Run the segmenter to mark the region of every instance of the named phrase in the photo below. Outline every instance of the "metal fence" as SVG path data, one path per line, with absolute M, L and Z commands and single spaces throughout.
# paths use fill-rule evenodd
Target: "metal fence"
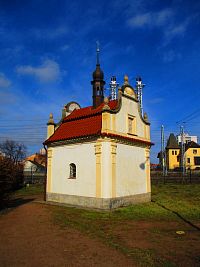
M 180 172 L 169 171 L 167 174 L 168 175 L 162 175 L 164 174 L 160 171 L 151 171 L 151 182 L 154 184 L 162 182 L 163 183 L 200 183 L 200 171 L 194 170 L 188 170 L 184 175 Z
M 45 175 L 47 175 L 43 172 L 24 171 L 24 183 L 27 184 L 43 184 L 45 179 Z

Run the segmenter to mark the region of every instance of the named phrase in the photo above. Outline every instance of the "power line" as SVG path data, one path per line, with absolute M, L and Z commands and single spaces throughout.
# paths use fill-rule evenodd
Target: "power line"
M 4 121 L 8 122 L 8 120 L 11 121 L 48 121 L 48 116 L 44 118 L 39 117 L 41 118 L 37 119 L 17 119 L 19 118 L 13 119 L 0 119 L 0 121 Z M 57 117 L 53 119 L 58 120 L 60 120 L 60 116 L 59 118 Z
M 197 110 L 184 117 L 182 117 L 184 118 L 176 122 L 178 123 L 182 122 L 190 117 L 195 114 L 200 112 L 200 108 L 197 109 Z

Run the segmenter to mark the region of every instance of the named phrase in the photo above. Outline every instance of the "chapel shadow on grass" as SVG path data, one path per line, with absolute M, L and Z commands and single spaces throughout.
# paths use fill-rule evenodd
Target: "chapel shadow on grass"
M 35 200 L 34 198 L 26 198 L 28 199 L 20 198 L 13 198 L 9 200 L 8 199 L 7 203 L 3 203 L 5 204 L 1 207 L 0 212 L 3 213 L 7 213 L 13 209 L 25 204 L 26 204 Z
M 23 205 L 29 202 L 31 202 L 35 200 L 35 198 L 30 198 L 26 199 L 22 198 L 13 198 L 15 199 L 11 199 L 8 203 L 8 208 L 15 208 L 19 206 Z

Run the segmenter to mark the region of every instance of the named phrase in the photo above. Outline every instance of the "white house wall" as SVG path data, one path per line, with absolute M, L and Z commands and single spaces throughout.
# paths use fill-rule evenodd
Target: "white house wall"
M 147 191 L 147 180 L 145 166 L 146 161 L 144 148 L 122 144 L 117 144 L 116 165 L 116 187 L 117 197 L 127 196 L 132 195 L 146 193 Z
M 96 183 L 96 160 L 94 150 L 94 143 L 86 143 L 82 144 L 75 144 L 66 146 L 62 146 L 54 147 L 52 153 L 52 179 L 50 188 L 50 192 L 55 193 L 71 195 L 75 195 L 91 197 L 95 197 Z M 74 163 L 76 166 L 76 179 L 69 179 L 70 171 L 70 163 Z
M 24 165 L 24 171 L 36 171 L 37 170 L 37 166 L 33 163 L 29 161 L 26 161 Z

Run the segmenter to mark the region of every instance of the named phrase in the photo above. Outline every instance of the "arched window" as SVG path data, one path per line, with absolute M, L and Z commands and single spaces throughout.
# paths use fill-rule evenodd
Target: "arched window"
M 70 177 L 68 178 L 74 178 L 72 179 L 76 178 L 76 165 L 73 163 L 71 163 L 70 166 Z

